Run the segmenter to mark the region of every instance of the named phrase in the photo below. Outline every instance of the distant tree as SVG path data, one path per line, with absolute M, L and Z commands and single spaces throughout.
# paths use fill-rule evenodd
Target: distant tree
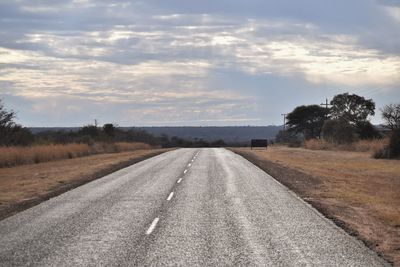
M 27 145 L 31 144 L 34 140 L 33 136 L 29 129 L 23 127 L 15 123 L 16 113 L 12 110 L 6 110 L 1 100 L 0 101 L 0 146 L 19 145 Z
M 287 124 L 289 127 L 289 131 L 298 134 L 300 133 L 304 135 L 305 139 L 318 138 L 320 137 L 323 124 L 326 119 L 327 114 L 326 109 L 320 106 L 316 105 L 311 105 L 307 106 L 300 106 L 295 108 L 292 112 L 287 115 Z
M 94 125 L 86 125 L 81 128 L 78 133 L 81 136 L 91 136 L 89 137 L 94 138 L 98 136 L 99 134 L 99 129 Z
M 113 124 L 109 123 L 108 124 L 104 124 L 103 126 L 103 130 L 106 135 L 110 137 L 114 137 L 115 133 L 115 126 Z
M 284 131 L 282 130 L 278 132 L 278 133 L 275 137 L 275 141 L 276 143 L 285 144 L 291 144 L 300 146 L 301 144 L 301 140 L 299 136 L 293 132 L 289 131 Z
M 0 133 L 3 133 L 8 130 L 12 128 L 16 125 L 14 121 L 14 120 L 16 116 L 15 112 L 12 110 L 6 110 L 3 103 L 2 102 L 1 98 L 0 101 Z
M 225 144 L 224 140 L 220 139 L 221 140 L 217 140 L 210 143 L 210 146 L 213 147 L 224 147 L 226 146 L 226 142 Z
M 375 113 L 375 104 L 372 99 L 366 99 L 363 97 L 353 94 L 343 93 L 345 94 L 340 94 L 335 96 L 331 102 L 332 107 L 331 108 L 331 115 L 333 119 L 343 120 L 353 125 L 367 121 L 368 116 L 373 116 Z
M 396 103 L 398 104 L 390 104 L 381 109 L 382 115 L 383 120 L 384 118 L 385 123 L 385 127 L 391 130 L 400 129 L 400 103 Z
M 336 119 L 330 119 L 325 122 L 322 128 L 322 133 L 323 139 L 329 142 L 336 144 L 348 144 L 354 142 L 356 139 L 356 128 L 348 122 L 344 120 Z

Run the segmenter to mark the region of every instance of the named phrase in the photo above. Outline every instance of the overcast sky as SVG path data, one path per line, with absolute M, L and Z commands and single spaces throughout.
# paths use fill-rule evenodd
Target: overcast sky
M 124 126 L 193 125 L 257 125 L 282 124 L 282 113 L 290 112 L 299 104 L 319 104 L 339 93 L 350 92 L 374 99 L 378 108 L 373 123 L 380 123 L 379 107 L 392 102 L 400 102 L 400 0 L 338 0 L 332 1 L 310 0 L 279 0 L 157 0 L 130 1 L 82 0 L 22 0 L 6 1 L 0 0 L 0 95 L 7 107 L 18 111 L 18 122 L 26 126 L 78 126 L 91 123 L 96 117 L 100 124 L 111 122 Z

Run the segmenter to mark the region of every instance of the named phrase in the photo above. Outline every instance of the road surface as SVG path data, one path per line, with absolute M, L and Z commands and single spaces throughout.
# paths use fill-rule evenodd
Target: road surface
M 361 243 L 340 229 L 264 172 L 241 157 L 225 149 L 179 149 L 149 159 L 77 188 L 0 222 L 0 266 L 22 266 L 26 265 L 41 266 L 161 266 L 170 265 L 193 266 L 218 266 L 235 265 L 268 266 L 383 266 L 387 264 Z

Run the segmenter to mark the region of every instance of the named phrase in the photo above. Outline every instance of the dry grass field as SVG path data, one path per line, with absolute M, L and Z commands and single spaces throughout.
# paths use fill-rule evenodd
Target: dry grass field
M 382 149 L 389 144 L 389 137 L 384 139 L 366 140 L 361 140 L 357 142 L 350 144 L 340 145 L 336 145 L 321 139 L 314 139 L 308 140 L 304 142 L 304 148 L 314 150 L 323 150 L 342 151 L 365 152 L 371 152 L 371 156 L 375 152 Z
M 357 236 L 372 248 L 389 260 L 400 266 L 400 160 L 378 160 L 371 158 L 370 148 L 365 152 L 332 151 L 312 150 L 301 148 L 291 148 L 279 146 L 273 146 L 266 150 L 251 150 L 247 148 L 231 149 L 240 154 L 259 166 L 299 195 L 350 233 Z
M 63 145 L 59 144 L 37 145 L 26 147 L 0 147 L 0 167 L 9 167 L 27 164 L 38 163 L 62 159 L 70 159 L 89 155 L 105 153 L 113 153 L 138 150 L 149 149 L 152 147 L 147 144 L 138 142 L 134 143 L 121 142 L 119 143 L 95 143 L 94 145 L 80 144 L 69 144 Z
M 28 208 L 49 198 L 55 196 L 80 185 L 113 172 L 117 170 L 128 166 L 137 162 L 164 152 L 169 150 L 163 149 L 148 149 L 118 153 L 93 155 L 81 158 L 67 159 L 36 164 L 25 165 L 9 168 L 0 168 L 0 219 L 4 218 L 24 209 Z

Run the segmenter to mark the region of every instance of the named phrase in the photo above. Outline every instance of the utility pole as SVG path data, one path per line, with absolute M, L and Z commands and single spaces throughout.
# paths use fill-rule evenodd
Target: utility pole
M 328 111 L 329 106 L 331 106 L 331 103 L 330 105 L 328 100 L 327 98 L 325 103 L 321 103 L 320 105 L 322 106 L 326 106 L 325 107 Z
M 325 103 L 322 103 L 319 105 L 324 106 L 325 106 L 326 110 L 326 116 L 325 114 L 327 120 L 328 117 L 328 113 L 329 115 L 328 109 L 329 111 L 329 106 L 333 106 L 330 104 L 329 103 L 328 98 L 327 98 Z
M 286 131 L 286 118 L 287 114 L 281 114 L 284 118 L 283 131 Z

